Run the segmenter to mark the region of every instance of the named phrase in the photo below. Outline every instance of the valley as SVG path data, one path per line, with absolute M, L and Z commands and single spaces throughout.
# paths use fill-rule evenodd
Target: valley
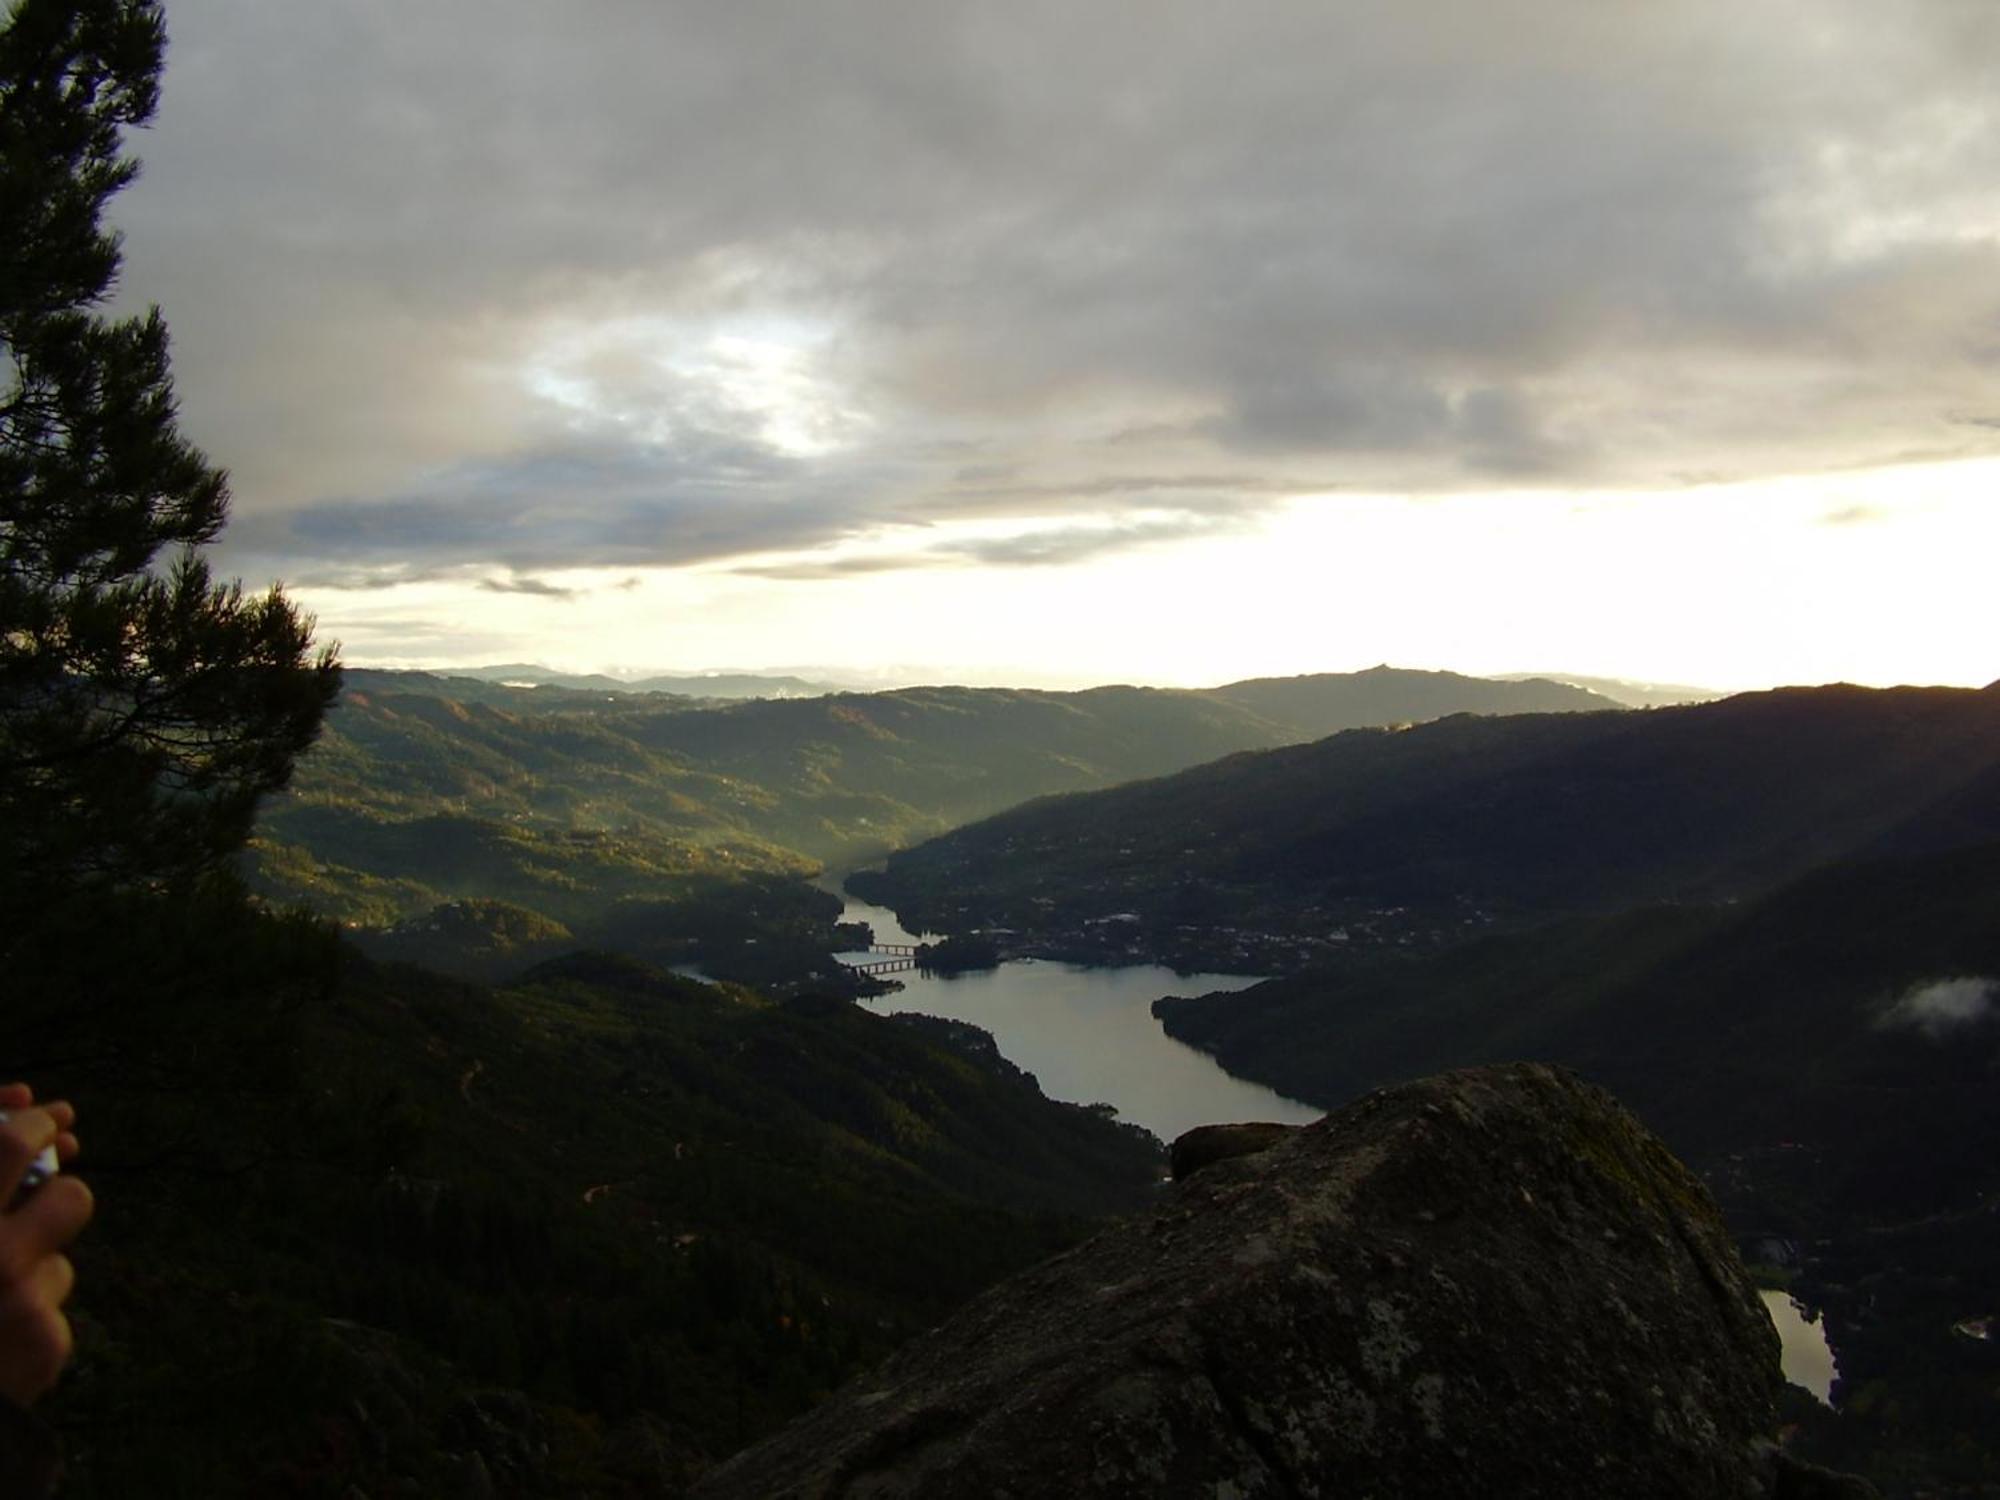
M 1788 1413 L 1801 1452 L 1871 1474 L 1892 1494 L 1990 1478 L 1990 1454 L 1966 1437 L 1986 1376 L 1967 1335 L 2000 1299 L 1990 1272 L 2000 1153 L 1995 1016 L 1981 976 L 2000 975 L 2000 698 L 1992 691 L 1813 689 L 1638 711 L 1534 694 L 1525 711 L 1417 717 L 1453 679 L 1385 671 L 1193 692 L 927 689 L 732 703 L 583 687 L 362 672 L 291 789 L 268 806 L 242 867 L 260 910 L 216 909 L 134 942 L 156 954 L 139 999 L 105 1011 L 82 997 L 112 989 L 82 936 L 51 929 L 24 962 L 69 977 L 9 1023 L 18 1052 L 74 1087 L 137 1097 L 192 1059 L 228 1106 L 229 1136 L 161 1099 L 103 1132 L 99 1170 L 138 1217 L 102 1235 L 87 1268 L 162 1339 L 176 1323 L 142 1266 L 146 1235 L 266 1289 L 246 1338 L 326 1317 L 304 1340 L 343 1401 L 405 1403 L 413 1424 L 353 1474 L 439 1477 L 468 1454 L 521 1484 L 676 1486 L 825 1393 L 970 1292 L 1152 1197 L 1165 1137 L 1224 1118 L 1305 1122 L 1390 1082 L 1522 1056 L 1561 1063 L 1612 1089 L 1704 1175 L 1767 1279 L 1825 1322 L 1839 1367 L 1830 1407 L 1800 1391 Z M 216 1201 L 182 1165 L 141 1169 L 152 1139 L 255 1183 L 234 1223 L 312 1227 L 231 1247 L 191 1213 Z M 207 1427 L 190 1414 L 186 1444 L 99 1442 L 82 1495 L 193 1463 Z M 964 971 L 862 976 L 852 946 L 948 940 Z M 145 1340 L 80 1388 L 78 1412 L 130 1399 L 171 1357 Z M 273 1407 L 246 1474 L 315 1463 L 298 1409 Z M 266 1410 L 223 1367 L 185 1398 L 217 1410 Z M 235 1010 L 258 1024 L 178 1037 L 168 1018 Z M 1895 1007 L 1962 977 L 1950 1019 Z M 486 1436 L 428 1446 L 474 1408 Z M 175 1297 L 217 1292 L 208 1272 L 187 1272 Z M 1365 705 L 1412 716 L 1350 727 Z
M 1778 1245 L 1762 1272 L 1825 1322 L 1839 1368 L 1833 1408 L 1794 1403 L 1801 1449 L 1904 1493 L 1985 1493 L 2000 1473 L 1983 1433 L 1996 1388 L 1981 1309 L 2000 1304 L 2000 1093 L 2000 690 L 1790 690 L 1620 718 L 1453 720 L 1246 755 L 1106 793 L 1045 799 L 897 855 L 855 887 L 929 926 L 1001 933 L 1014 951 L 1143 962 L 1255 951 L 1282 973 L 1254 987 L 1153 1003 L 1168 1034 L 1213 1054 L 1230 1072 L 1331 1110 L 1386 1085 L 1448 1069 L 1527 1058 L 1558 1062 L 1611 1089 L 1703 1174 L 1753 1258 Z
M 2000 453 L 1992 112 L 2000 7 L 1960 0 L 1760 6 L 972 5 L 322 4 L 225 0 L 7 0 L 0 53 L 0 1500 L 1294 1500 L 2000 1500 L 2000 682 L 1991 682 Z
M 1446 718 L 1407 728 L 1358 730 L 1263 754 L 1246 753 L 1097 795 L 1045 798 L 893 856 L 862 893 L 945 933 L 998 925 L 1041 941 L 1073 942 L 1113 920 L 1134 950 L 1166 955 L 1183 929 L 1206 934 L 1229 928 L 1313 947 L 1432 947 L 1480 931 L 1653 902 L 1705 903 L 1743 899 L 1832 860 L 1874 852 L 1915 852 L 2000 834 L 2000 782 L 1992 766 L 2000 734 L 2000 691 L 1830 688 L 1788 690 L 1634 714 Z
M 840 983 L 818 931 L 826 914 L 802 884 L 821 870 L 848 871 L 937 833 L 1049 793 L 1105 787 L 1180 770 L 1238 750 L 1290 744 L 1357 724 L 1398 722 L 1436 710 L 1612 712 L 1610 699 L 1547 681 L 1499 684 L 1448 673 L 1382 670 L 1244 683 L 1203 692 L 1109 687 L 1074 694 L 946 687 L 718 704 L 654 692 L 613 693 L 400 673 L 357 672 L 290 789 L 264 810 L 245 865 L 252 886 L 273 902 L 297 902 L 342 924 L 376 950 L 483 977 L 500 972 L 523 945 L 529 958 L 577 941 L 762 983 Z M 818 962 L 801 946 L 811 928 Z

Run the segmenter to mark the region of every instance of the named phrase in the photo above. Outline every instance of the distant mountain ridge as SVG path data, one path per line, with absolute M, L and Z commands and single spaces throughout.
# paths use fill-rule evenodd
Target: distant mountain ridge
M 1830 860 L 1880 849 L 1920 853 L 2000 796 L 2000 699 L 1963 689 L 1865 689 L 1839 686 L 1744 695 L 1710 704 L 1628 713 L 1444 719 L 1405 730 L 1355 730 L 1305 745 L 1240 755 L 1151 782 L 1026 806 L 893 856 L 868 893 L 936 931 L 996 925 L 1034 933 L 1114 912 L 1132 912 L 1149 927 L 1223 923 L 1326 930 L 1356 908 L 1415 908 L 1440 920 L 1525 919 L 1667 899 L 1720 899 L 1754 893 Z M 1952 814 L 1926 835 L 1927 818 L 1946 805 Z
M 1310 733 L 1327 733 L 1339 728 L 1427 719 L 1458 712 L 1497 713 L 1572 711 L 1643 705 L 1647 694 L 1672 694 L 1675 702 L 1721 696 L 1704 690 L 1655 687 L 1607 679 L 1524 673 L 1489 679 L 1441 670 L 1398 668 L 1384 664 L 1364 670 L 1245 679 L 1210 688 L 1155 690 L 1204 694 L 1242 704 Z M 946 682 L 877 689 L 783 673 L 723 672 L 650 674 L 637 677 L 570 673 L 528 663 L 414 670 L 351 667 L 350 674 L 378 687 L 423 683 L 440 692 L 469 681 L 511 689 L 551 688 L 580 693 L 666 694 L 699 699 L 791 698 L 907 691 L 924 686 L 965 686 Z M 996 688 L 992 691 L 1086 692 L 1132 684 L 1108 683 L 1080 689 Z
M 1661 683 L 1559 672 L 1501 673 L 1494 680 L 1512 682 L 1542 680 L 1571 685 L 1596 693 L 1626 707 L 1639 708 L 1663 707 L 1716 700 L 1731 694 L 1721 690 L 1683 684 Z
M 1364 673 L 1244 683 L 1206 692 L 1111 686 L 1073 693 L 942 687 L 714 704 L 657 694 L 550 686 L 530 688 L 438 675 L 355 671 L 320 745 L 302 761 L 292 791 L 268 807 L 259 830 L 258 871 L 265 889 L 364 924 L 399 921 L 447 900 L 503 900 L 571 925 L 618 896 L 666 895 L 687 878 L 755 871 L 804 874 L 817 865 L 850 865 L 1047 793 L 1100 788 L 1172 772 L 1245 749 L 1285 745 L 1355 722 L 1408 722 L 1455 703 L 1499 711 L 1605 706 L 1557 684 L 1512 684 L 1383 668 Z
M 1542 678 L 1502 681 L 1447 672 L 1394 668 L 1385 664 L 1359 672 L 1245 680 L 1206 690 L 1208 696 L 1243 707 L 1315 737 L 1351 728 L 1422 722 L 1461 713 L 1499 715 L 1604 711 L 1625 706 L 1612 698 L 1588 688 Z
M 839 685 L 824 681 L 812 681 L 792 675 L 724 672 L 704 673 L 652 674 L 635 678 L 614 677 L 606 674 L 571 674 L 527 663 L 440 670 L 432 675 L 469 678 L 497 683 L 560 687 L 576 690 L 634 693 L 663 693 L 700 698 L 788 698 L 820 696 L 842 690 Z

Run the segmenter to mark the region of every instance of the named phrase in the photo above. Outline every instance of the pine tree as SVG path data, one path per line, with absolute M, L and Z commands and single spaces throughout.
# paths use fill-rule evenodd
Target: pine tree
M 100 223 L 106 201 L 135 178 L 138 163 L 120 154 L 123 129 L 147 122 L 155 107 L 166 33 L 158 0 L 15 0 L 0 34 L 0 939 L 71 893 L 182 886 L 224 862 L 248 835 L 259 796 L 284 784 L 339 687 L 334 651 L 312 651 L 311 625 L 275 587 L 259 598 L 212 579 L 198 552 L 223 529 L 228 505 L 227 477 L 178 434 L 165 325 L 157 313 L 115 321 L 101 312 L 119 275 L 119 238 Z

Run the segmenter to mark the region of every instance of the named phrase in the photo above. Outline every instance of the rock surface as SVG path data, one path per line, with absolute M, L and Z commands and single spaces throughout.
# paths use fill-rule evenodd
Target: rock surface
M 1184 1133 L 1172 1142 L 1170 1149 L 1170 1172 L 1172 1180 L 1179 1182 L 1208 1166 L 1220 1161 L 1264 1151 L 1293 1134 L 1300 1127 L 1272 1122 L 1247 1122 L 1201 1126 Z
M 694 1492 L 701 1497 L 930 1497 L 934 1500 L 1036 1500 L 1042 1496 L 1399 1497 L 1769 1496 L 1782 1466 L 1767 1442 L 1780 1378 L 1777 1337 L 1701 1184 L 1608 1095 L 1550 1067 L 1519 1065 L 1453 1073 L 1378 1093 L 1255 1154 L 1215 1162 L 1172 1189 L 1156 1209 L 992 1290 L 800 1422 L 713 1472 Z

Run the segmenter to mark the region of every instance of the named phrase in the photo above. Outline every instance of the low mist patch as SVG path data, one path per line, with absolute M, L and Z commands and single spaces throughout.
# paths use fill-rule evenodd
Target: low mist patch
M 2000 997 L 2000 978 L 1957 976 L 1924 981 L 1901 993 L 1884 1014 L 1880 1024 L 1886 1028 L 1912 1028 L 1937 1041 L 1981 1022 L 1994 1014 L 1996 997 Z

